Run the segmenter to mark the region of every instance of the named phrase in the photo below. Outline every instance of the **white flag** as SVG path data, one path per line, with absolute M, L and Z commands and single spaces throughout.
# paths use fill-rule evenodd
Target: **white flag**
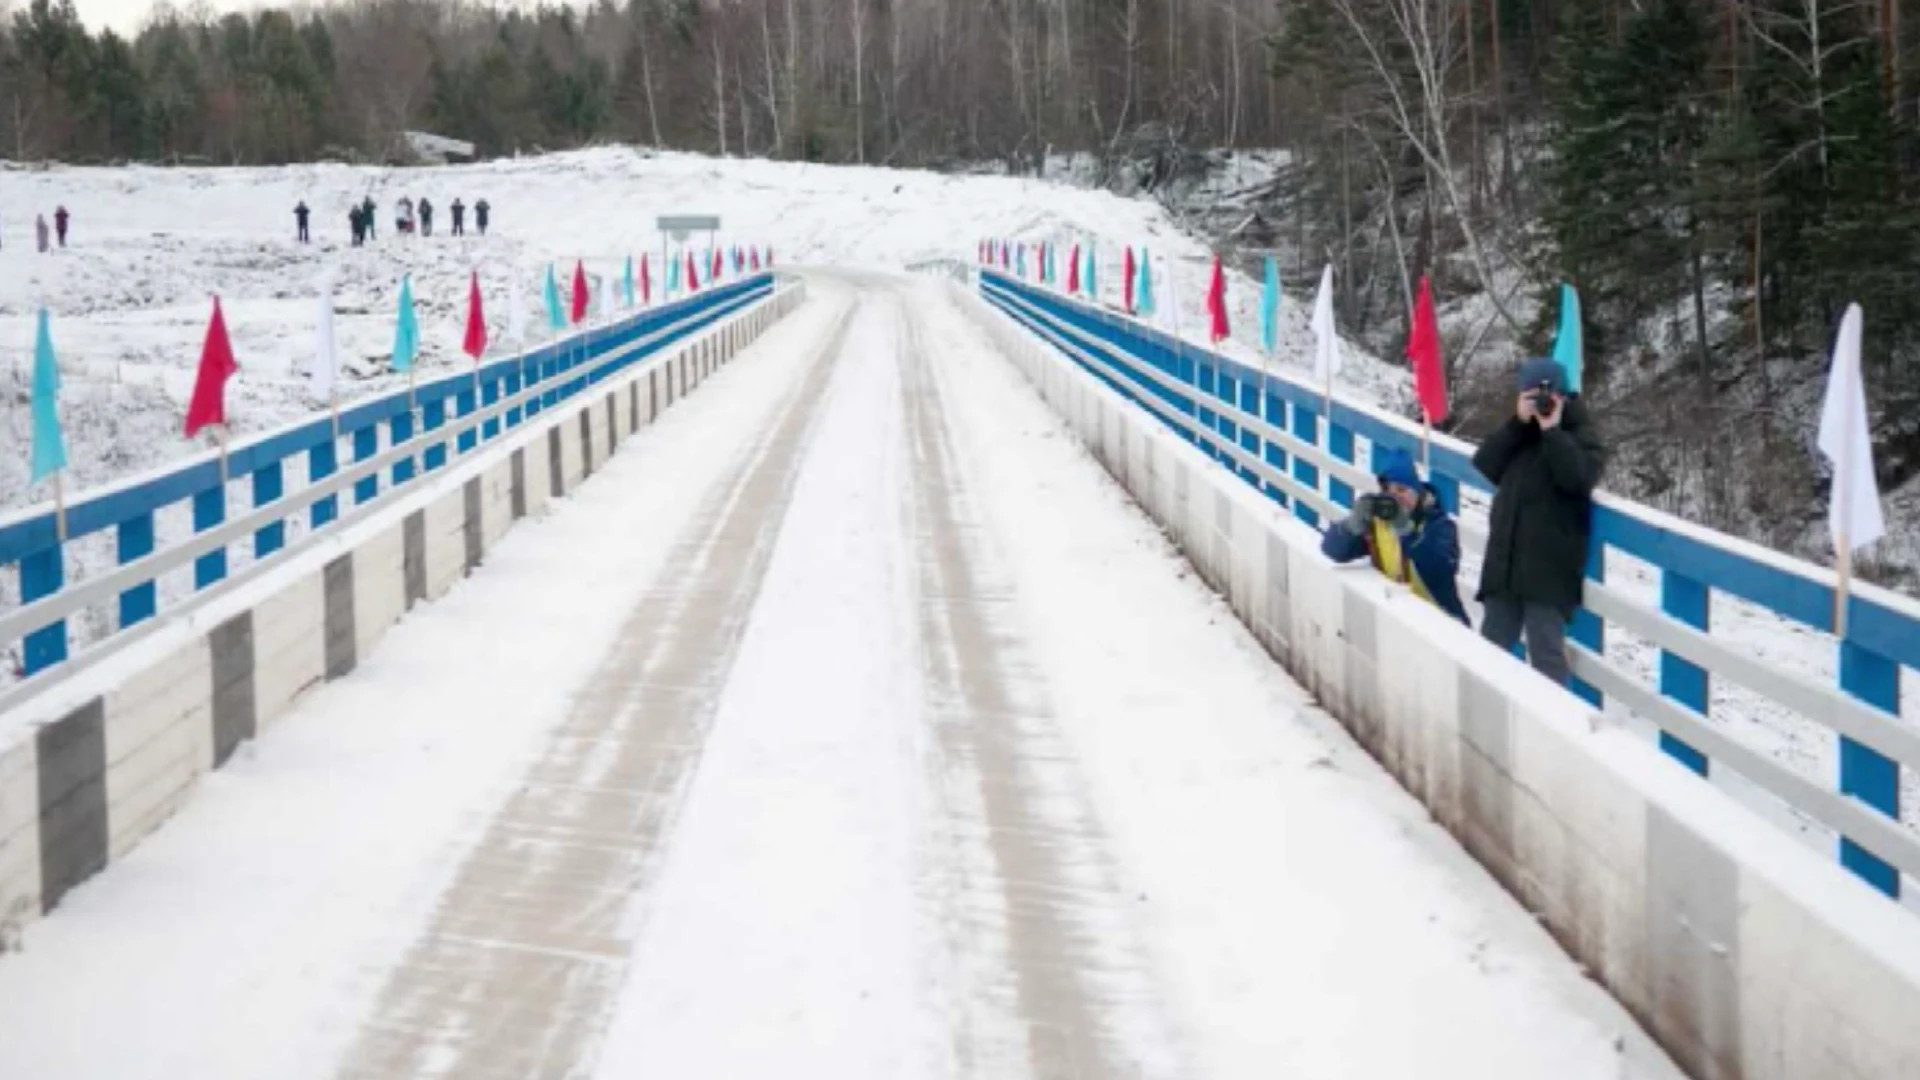
M 526 343 L 528 324 L 526 318 L 522 278 L 522 274 L 519 268 L 515 268 L 510 274 L 510 292 L 508 314 L 508 337 L 515 342 Z
M 1313 311 L 1311 328 L 1316 338 L 1314 377 L 1321 387 L 1329 387 L 1340 366 L 1339 343 L 1336 330 L 1333 303 L 1333 267 L 1330 263 L 1324 269 Z
M 613 280 L 610 274 L 596 277 L 596 282 L 599 287 L 600 305 L 600 313 L 603 318 L 611 319 L 616 315 L 615 302 L 615 290 L 612 286 Z
M 317 303 L 317 315 L 315 351 L 309 373 L 312 388 L 317 400 L 324 402 L 332 401 L 338 379 L 339 363 L 334 331 L 333 307 L 331 296 L 332 281 L 324 282 Z
M 1844 314 L 1834 350 L 1818 435 L 1818 446 L 1833 464 L 1833 477 L 1829 517 L 1836 553 L 1844 546 L 1849 553 L 1886 535 L 1872 457 L 1872 448 L 1860 366 L 1863 311 L 1854 303 Z

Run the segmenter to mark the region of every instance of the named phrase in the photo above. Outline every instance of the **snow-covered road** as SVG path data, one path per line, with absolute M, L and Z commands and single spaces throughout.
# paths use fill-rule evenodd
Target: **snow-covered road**
M 0 1076 L 37 1078 L 572 1077 L 754 1078 L 1677 1077 L 1638 1028 L 1246 635 L 935 284 L 873 275 L 817 276 L 808 305 L 621 450 L 593 482 L 514 534 L 448 597 L 408 616 L 353 676 L 322 688 L 213 776 L 174 821 L 27 931 L 24 952 L 0 958 Z

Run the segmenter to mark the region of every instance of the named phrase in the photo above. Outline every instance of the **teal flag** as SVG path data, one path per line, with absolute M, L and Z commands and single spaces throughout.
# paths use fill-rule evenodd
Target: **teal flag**
M 633 258 L 630 254 L 626 259 L 623 283 L 625 302 L 627 306 L 632 307 L 636 302 L 636 289 Z
M 1026 275 L 1026 248 L 1023 241 L 1016 248 L 1016 274 L 1024 279 Z
M 675 252 L 669 261 L 664 263 L 661 278 L 661 282 L 664 296 L 670 298 L 677 294 L 680 282 L 682 263 L 680 252 Z
M 1153 256 L 1149 255 L 1146 248 L 1140 248 L 1140 283 L 1133 287 L 1133 309 L 1144 315 L 1153 315 Z
M 409 372 L 413 367 L 418 353 L 419 333 L 410 286 L 410 278 L 404 278 L 400 294 L 391 363 L 392 369 L 399 372 Z
M 567 319 L 552 265 L 549 263 L 544 288 L 544 298 L 548 321 L 550 330 L 557 331 L 564 330 L 567 325 Z
M 1043 241 L 1040 252 L 1040 278 L 1042 283 L 1051 284 L 1052 280 L 1052 262 L 1051 258 L 1052 244 Z
M 1559 321 L 1552 349 L 1552 360 L 1563 370 L 1568 393 L 1580 393 L 1582 383 L 1583 347 L 1580 305 L 1578 295 L 1573 286 L 1563 283 L 1561 287 Z
M 37 482 L 66 467 L 67 461 L 57 403 L 60 384 L 59 372 L 50 336 L 48 311 L 42 307 L 38 313 L 31 393 L 32 440 L 30 472 L 31 482 Z
M 1260 309 L 1260 330 L 1262 346 L 1267 355 L 1273 354 L 1277 346 L 1277 320 L 1280 292 L 1276 262 L 1272 255 L 1268 255 L 1265 260 L 1264 284 Z
M 1095 244 L 1091 242 L 1087 245 L 1084 284 L 1086 293 L 1089 297 L 1097 300 L 1099 296 L 1096 280 L 1096 269 L 1097 265 Z

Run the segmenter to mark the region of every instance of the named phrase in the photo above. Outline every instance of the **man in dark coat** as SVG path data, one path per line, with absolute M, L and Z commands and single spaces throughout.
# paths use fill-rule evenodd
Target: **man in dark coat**
M 309 243 L 309 222 L 310 210 L 303 200 L 298 202 L 294 210 L 297 228 L 297 240 L 301 243 Z
M 465 205 L 457 196 L 450 205 L 451 219 L 451 234 L 457 236 L 464 235 L 464 223 Z
M 62 205 L 57 207 L 55 215 L 55 225 L 59 246 L 63 248 L 66 246 L 70 216 L 67 209 Z
M 432 236 L 433 206 L 425 196 L 418 203 L 419 220 L 422 236 Z
M 480 235 L 484 236 L 487 232 L 490 215 L 490 205 L 486 199 L 482 198 L 474 206 L 476 226 Z
M 1552 360 L 1534 359 L 1520 368 L 1515 415 L 1483 442 L 1473 458 L 1475 467 L 1496 486 L 1478 598 L 1484 606 L 1483 635 L 1497 646 L 1510 649 L 1525 633 L 1529 660 L 1539 672 L 1564 684 L 1570 673 L 1564 630 L 1581 600 L 1590 537 L 1592 497 L 1605 463 L 1605 448 L 1582 400 L 1567 395 L 1563 373 Z
M 369 194 L 362 202 L 362 221 L 366 240 L 377 239 L 375 230 L 377 213 L 377 206 Z

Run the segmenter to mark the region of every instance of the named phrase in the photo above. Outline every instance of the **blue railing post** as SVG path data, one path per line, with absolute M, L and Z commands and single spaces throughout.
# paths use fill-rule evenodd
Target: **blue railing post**
M 1240 443 L 1239 425 L 1232 416 L 1238 395 L 1238 380 L 1231 375 L 1223 362 L 1216 369 L 1216 399 L 1226 407 L 1217 411 L 1218 429 L 1224 447 L 1237 447 Z M 1241 471 L 1230 452 L 1222 452 L 1221 461 L 1237 474 Z
M 476 393 L 472 383 L 468 383 L 454 395 L 456 417 L 463 419 L 474 413 L 476 409 Z M 457 453 L 464 454 L 478 446 L 479 430 L 475 427 L 470 427 L 456 438 Z
M 1316 411 L 1296 401 L 1291 408 L 1292 418 L 1291 429 L 1296 438 L 1308 445 L 1318 445 L 1319 418 Z M 1320 469 L 1309 460 L 1296 455 L 1293 461 L 1293 476 L 1306 489 L 1315 491 L 1319 489 Z M 1318 512 L 1303 500 L 1294 506 L 1296 516 L 1302 521 L 1316 527 L 1320 524 Z
M 1258 418 L 1261 414 L 1261 389 L 1259 384 L 1252 380 L 1242 380 L 1239 385 L 1239 397 L 1238 406 L 1241 412 Z M 1261 439 L 1257 430 L 1244 425 L 1241 429 L 1241 445 L 1251 459 L 1262 460 Z M 1261 487 L 1259 473 L 1252 468 L 1242 466 L 1242 478 L 1257 488 Z
M 378 454 L 378 425 L 376 420 L 353 432 L 353 452 L 355 462 L 365 462 Z M 377 497 L 379 485 L 378 471 L 374 471 L 354 482 L 354 505 L 363 505 Z
M 397 447 L 411 439 L 414 432 L 414 417 L 410 408 L 393 416 L 390 421 L 390 447 Z M 391 470 L 393 485 L 397 487 L 411 479 L 415 471 L 415 460 L 412 454 L 408 454 L 395 461 Z
M 1198 406 L 1199 372 L 1185 341 L 1177 341 L 1174 357 L 1178 379 L 1182 384 L 1195 390 L 1181 406 L 1183 412 L 1188 419 L 1198 423 L 1202 422 L 1202 412 Z M 1181 430 L 1177 435 L 1191 444 L 1201 445 L 1197 435 L 1190 430 Z
M 1663 648 L 1660 655 L 1659 688 L 1662 694 L 1704 717 L 1710 714 L 1710 681 L 1708 671 Z M 1710 590 L 1702 583 L 1665 568 L 1662 572 L 1661 609 L 1664 614 L 1704 633 L 1710 630 Z M 1709 758 L 1682 740 L 1662 730 L 1659 736 L 1660 748 L 1693 771 L 1703 776 L 1709 772 Z
M 62 545 L 56 544 L 25 555 L 19 560 L 22 604 L 28 604 L 58 592 L 64 586 L 64 571 Z M 22 661 L 24 674 L 29 676 L 65 660 L 68 654 L 66 620 L 57 620 L 24 636 Z
M 524 389 L 524 360 L 516 360 L 514 365 L 505 378 L 505 392 L 510 397 L 517 395 Z M 506 425 L 510 428 L 521 425 L 525 411 L 522 405 L 516 404 L 506 409 Z
M 116 557 L 119 564 L 125 565 L 151 554 L 154 547 L 154 519 L 151 510 L 124 518 L 116 527 Z M 127 628 L 153 616 L 156 611 L 156 585 L 150 580 L 123 590 L 118 599 L 120 629 Z
M 193 525 L 196 533 L 204 532 L 223 523 L 226 516 L 226 494 L 224 481 L 193 495 L 192 506 Z M 223 579 L 227 572 L 226 546 L 222 545 L 197 557 L 195 561 L 195 588 L 202 589 Z
M 501 380 L 498 376 L 484 380 L 481 390 L 481 406 L 489 408 L 498 402 L 501 389 Z M 497 437 L 501 428 L 501 422 L 499 416 L 485 420 L 481 425 L 483 437 L 489 441 Z
M 1355 462 L 1355 451 L 1354 436 L 1352 430 L 1334 422 L 1328 417 L 1328 452 L 1337 460 L 1350 465 Z M 1354 495 L 1351 486 L 1330 475 L 1327 487 L 1328 497 L 1337 505 L 1351 508 Z
M 1288 430 L 1287 402 L 1268 388 L 1263 394 L 1264 405 L 1263 416 L 1268 425 L 1279 430 Z M 1289 455 L 1280 443 L 1268 441 L 1265 446 L 1265 461 L 1279 473 L 1286 474 L 1289 467 Z M 1290 507 L 1293 501 L 1279 485 L 1269 484 L 1266 493 L 1283 508 Z
M 438 398 L 421 404 L 422 428 L 424 432 L 431 432 L 443 426 L 445 422 L 445 398 Z M 422 455 L 424 471 L 430 472 L 444 466 L 447 455 L 446 445 L 443 441 L 426 446 Z
M 1574 610 L 1568 629 L 1571 640 L 1586 647 L 1598 656 L 1605 657 L 1605 627 L 1603 621 L 1582 606 Z M 1590 543 L 1585 571 L 1585 579 L 1599 583 L 1605 582 L 1605 545 L 1598 542 Z M 1600 690 L 1573 676 L 1569 681 L 1569 689 L 1596 709 L 1605 705 Z
M 251 489 L 253 505 L 256 509 L 267 505 L 282 497 L 284 482 L 282 462 L 276 461 L 254 470 L 251 476 Z M 277 520 L 262 527 L 255 532 L 254 551 L 256 558 L 265 557 L 280 549 L 284 543 L 285 530 L 283 521 Z
M 1842 738 L 1840 748 L 1840 790 L 1895 820 L 1899 817 L 1899 768 L 1896 763 L 1858 743 Z M 1840 644 L 1840 685 L 1847 693 L 1887 713 L 1889 723 L 1899 723 L 1899 664 L 1843 638 Z M 1842 836 L 1839 855 L 1844 866 L 1890 897 L 1899 897 L 1900 885 L 1898 870 Z
M 1211 403 L 1215 398 L 1215 366 L 1207 360 L 1197 361 L 1195 385 L 1198 392 L 1197 396 L 1198 426 L 1208 431 L 1219 431 L 1218 420 L 1214 410 L 1200 402 Z M 1196 433 L 1195 439 L 1203 453 L 1211 460 L 1219 461 L 1221 456 L 1210 441 Z
M 338 451 L 336 439 L 331 435 L 310 449 L 308 456 L 308 483 L 316 483 L 336 473 L 338 465 Z M 338 517 L 338 495 L 329 495 L 314 502 L 310 508 L 310 521 L 313 528 L 317 529 L 326 525 Z

